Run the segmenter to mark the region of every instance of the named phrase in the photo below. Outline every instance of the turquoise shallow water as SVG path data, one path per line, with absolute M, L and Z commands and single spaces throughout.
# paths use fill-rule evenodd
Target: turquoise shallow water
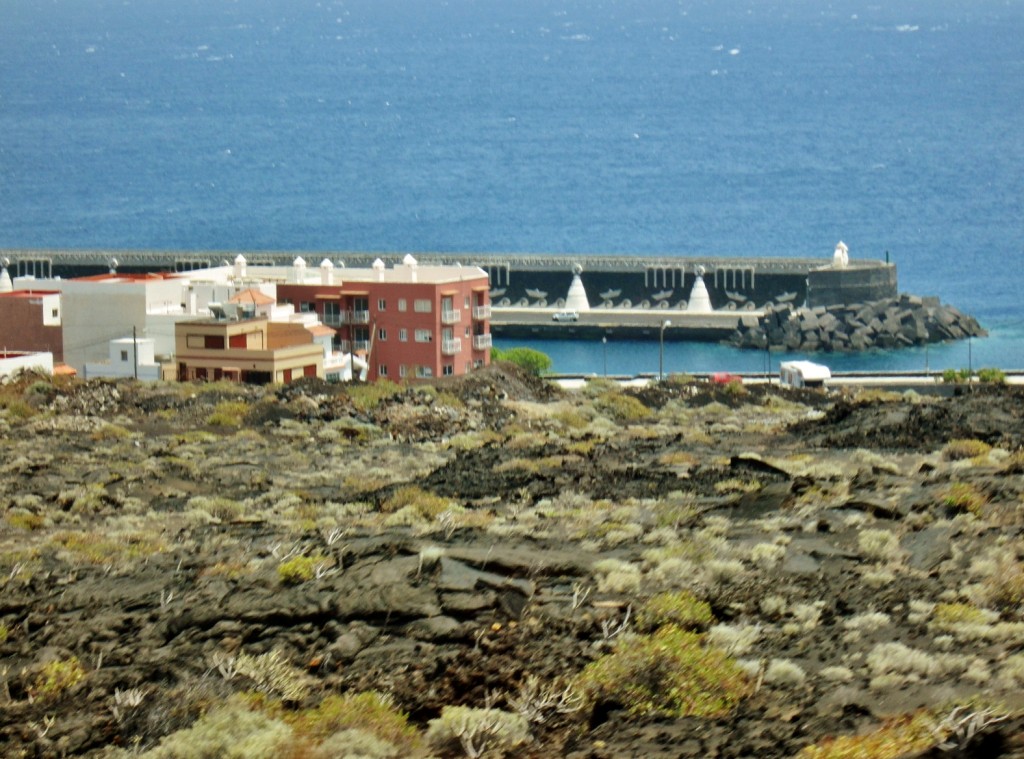
M 1024 368 L 1024 266 L 1024 3 L 987 0 L 909 0 L 896 4 L 662 0 L 482 2 L 478 0 L 46 0 L 10 0 L 2 11 L 0 50 L 0 247 L 599 252 L 704 255 L 828 255 L 841 238 L 855 257 L 894 257 L 903 291 L 937 296 L 978 317 L 993 335 L 970 346 L 975 364 Z M 762 358 L 718 347 L 668 344 L 666 362 L 697 371 L 759 367 Z M 583 344 L 545 344 L 560 371 L 601 371 L 604 352 Z M 923 367 L 924 355 L 903 351 L 832 358 L 830 363 L 868 369 Z M 657 344 L 608 348 L 616 372 L 657 370 Z M 967 365 L 967 345 L 931 347 L 929 361 L 936 367 Z

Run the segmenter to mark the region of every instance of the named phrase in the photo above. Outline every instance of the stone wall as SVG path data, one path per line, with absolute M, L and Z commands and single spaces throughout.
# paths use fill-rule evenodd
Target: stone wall
M 857 304 L 810 307 L 778 306 L 766 311 L 764 317 L 741 316 L 737 329 L 726 343 L 738 347 L 759 349 L 772 348 L 811 352 L 834 352 L 861 351 L 873 348 L 887 349 L 980 336 L 987 334 L 973 317 L 963 314 L 952 306 L 941 304 L 938 299 L 903 294 L 898 297 Z
M 872 266 L 860 266 L 853 264 L 845 268 L 826 267 L 809 271 L 807 278 L 807 305 L 811 307 L 858 303 L 897 297 L 897 276 L 895 264 L 879 265 L 873 262 Z

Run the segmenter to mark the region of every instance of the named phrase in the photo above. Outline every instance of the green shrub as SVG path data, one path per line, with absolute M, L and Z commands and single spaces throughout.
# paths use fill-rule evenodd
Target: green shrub
M 284 719 L 290 724 L 297 735 L 307 737 L 319 742 L 340 731 L 356 729 L 368 733 L 402 750 L 402 755 L 406 755 L 420 746 L 420 739 L 416 728 L 409 724 L 407 714 L 398 709 L 390 697 L 376 692 L 360 692 L 341 695 L 328 695 L 317 707 L 286 715 Z
M 959 513 L 969 513 L 975 516 L 980 517 L 988 500 L 987 496 L 973 484 L 965 482 L 954 482 L 950 486 L 944 498 L 944 504 L 949 508 Z
M 431 520 L 452 507 L 453 503 L 448 499 L 426 491 L 414 485 L 409 485 L 398 489 L 381 504 L 381 511 L 385 513 L 394 513 L 410 507 L 424 519 Z
M 959 384 L 969 382 L 972 376 L 972 372 L 968 369 L 961 369 L 957 370 L 952 368 L 944 370 L 942 377 L 944 383 L 951 384 Z
M 211 426 L 220 427 L 236 427 L 240 426 L 250 410 L 250 405 L 244 401 L 234 401 L 224 400 L 217 403 L 210 415 L 207 418 L 206 423 Z
M 954 461 L 959 460 L 972 459 L 987 455 L 991 450 L 991 446 L 983 441 L 975 439 L 955 439 L 947 442 L 942 451 L 943 457 L 948 460 Z
M 717 716 L 729 711 L 751 692 L 750 683 L 735 661 L 719 649 L 705 644 L 703 636 L 682 630 L 674 625 L 666 625 L 652 635 L 642 635 L 620 638 L 613 652 L 588 665 L 578 678 L 578 685 L 591 701 L 618 704 L 634 716 L 655 716 L 673 718 L 688 716 Z
M 312 556 L 296 556 L 280 563 L 277 569 L 278 576 L 281 582 L 286 585 L 297 585 L 313 579 L 316 574 L 317 567 L 326 561 L 325 557 L 319 553 Z
M 238 654 L 235 660 L 235 668 L 238 674 L 248 678 L 255 686 L 258 692 L 271 696 L 278 697 L 287 702 L 298 702 L 303 700 L 308 692 L 308 685 L 301 671 L 291 665 L 277 650 L 259 655 Z
M 175 732 L 165 737 L 156 748 L 142 755 L 146 759 L 276 759 L 287 754 L 294 739 L 290 728 L 282 721 L 251 710 L 238 700 L 233 700 L 206 713 L 189 728 Z
M 636 627 L 642 631 L 649 631 L 670 624 L 684 630 L 704 631 L 714 623 L 715 619 L 708 604 L 687 591 L 659 593 L 648 600 L 636 611 Z
M 865 734 L 828 738 L 816 744 L 805 747 L 795 759 L 895 759 L 899 757 L 916 755 L 932 747 L 940 741 L 941 736 L 934 732 L 936 725 L 934 718 L 925 712 L 888 722 L 875 731 Z
M 55 660 L 45 664 L 28 689 L 29 694 L 36 699 L 48 701 L 54 700 L 85 678 L 86 674 L 84 669 L 77 657 L 72 657 L 65 660 Z
M 1004 384 L 1006 380 L 1006 376 L 1004 372 L 997 368 L 981 368 L 977 373 L 979 381 L 983 383 L 998 384 Z
M 527 720 L 522 715 L 491 708 L 477 708 L 465 706 L 444 706 L 441 716 L 430 721 L 426 738 L 431 746 L 445 751 L 447 755 L 453 755 L 459 745 L 466 756 L 477 757 L 492 752 L 505 752 L 527 742 L 531 739 Z
M 652 412 L 636 398 L 617 391 L 612 391 L 604 394 L 595 400 L 594 404 L 596 408 L 616 421 L 622 423 L 636 422 L 648 418 Z
M 381 401 L 399 394 L 404 390 L 402 386 L 388 379 L 380 379 L 375 382 L 363 384 L 351 384 L 346 387 L 346 391 L 354 406 L 361 411 L 368 411 L 378 406 Z
M 527 372 L 535 376 L 540 376 L 551 369 L 552 361 L 548 355 L 534 349 L 523 347 L 515 347 L 503 350 L 492 348 L 491 353 L 492 362 L 507 362 L 518 366 Z

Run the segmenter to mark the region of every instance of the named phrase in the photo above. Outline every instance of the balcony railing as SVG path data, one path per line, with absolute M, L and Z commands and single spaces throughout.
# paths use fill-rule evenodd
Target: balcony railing
M 461 321 L 461 311 L 456 309 L 457 310 L 447 310 L 441 312 L 441 323 L 447 325 L 456 324 Z
M 441 347 L 443 355 L 455 355 L 462 352 L 462 341 L 459 337 L 452 339 L 448 339 L 442 340 L 442 345 Z
M 492 347 L 492 335 L 490 333 L 473 336 L 473 349 L 479 351 L 488 349 Z
M 370 320 L 370 312 L 367 310 L 355 310 L 350 312 L 351 322 L 353 324 L 368 324 Z
M 473 320 L 485 320 L 491 318 L 491 307 L 488 303 L 487 305 L 481 305 L 473 307 L 472 316 Z
M 351 352 L 351 342 L 348 340 L 341 340 L 336 342 L 337 350 L 341 353 L 347 353 Z
M 356 340 L 352 342 L 352 348 L 353 352 L 357 352 L 361 351 L 368 352 L 369 350 L 369 340 Z
M 323 316 L 323 323 L 328 326 L 339 326 L 345 323 L 343 313 L 325 313 Z

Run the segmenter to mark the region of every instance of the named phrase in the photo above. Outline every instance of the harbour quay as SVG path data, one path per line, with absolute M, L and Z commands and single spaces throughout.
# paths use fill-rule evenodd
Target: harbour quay
M 479 267 L 489 274 L 493 334 L 512 336 L 594 337 L 613 331 L 625 337 L 709 340 L 721 340 L 734 330 L 740 316 L 760 317 L 765 309 L 784 304 L 814 307 L 867 302 L 897 296 L 897 266 L 886 260 L 850 258 L 846 245 L 840 242 L 831 254 L 812 257 L 675 256 L 542 253 L 416 253 L 417 259 L 425 265 L 457 265 Z M 250 264 L 288 266 L 298 257 L 313 261 L 329 259 L 343 280 L 345 267 L 367 268 L 379 259 L 389 266 L 400 262 L 405 254 L 356 251 L 271 251 L 255 250 L 203 251 L 93 249 L 0 249 L 0 262 L 15 276 L 80 276 L 112 270 L 125 272 L 186 271 L 227 264 L 241 253 Z M 576 312 L 579 318 L 555 322 L 553 315 L 566 309 Z

